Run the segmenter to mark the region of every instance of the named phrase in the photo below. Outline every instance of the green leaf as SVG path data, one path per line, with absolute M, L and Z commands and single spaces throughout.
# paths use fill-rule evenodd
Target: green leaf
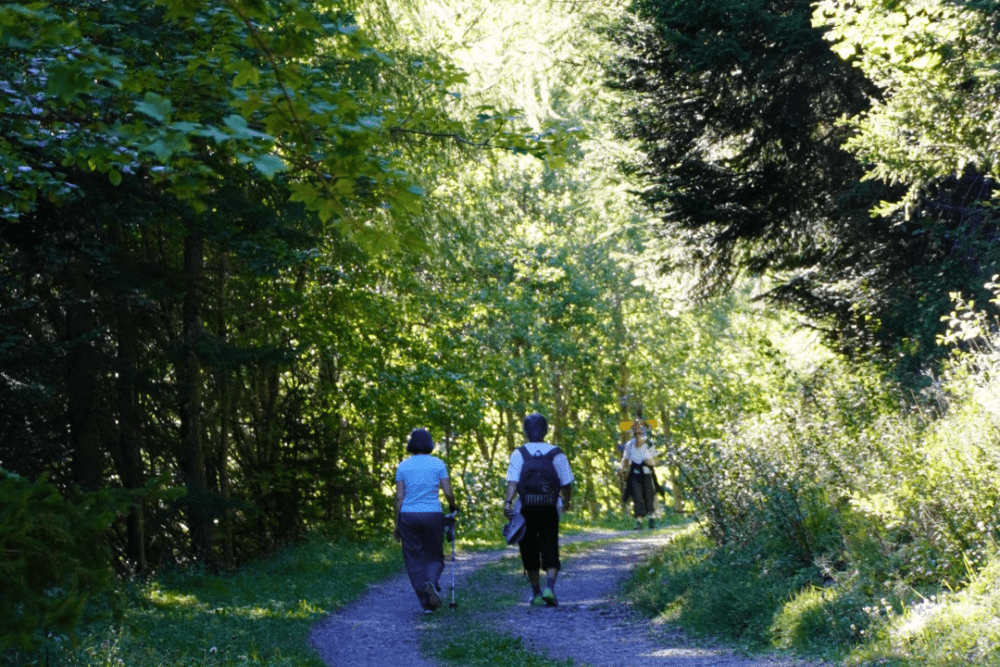
M 930 69 L 939 65 L 941 61 L 940 55 L 933 53 L 927 53 L 913 60 L 909 63 L 910 67 L 920 70 Z
M 269 178 L 273 176 L 277 172 L 286 170 L 287 166 L 278 156 L 271 154 L 266 154 L 253 159 L 253 165 L 257 170 Z
M 152 92 L 147 92 L 144 96 L 143 101 L 136 103 L 135 110 L 157 121 L 163 122 L 171 116 L 172 108 L 172 104 L 171 100 Z
M 249 82 L 255 84 L 259 84 L 260 76 L 259 70 L 245 59 L 242 59 L 235 64 L 235 68 L 237 73 L 233 80 L 232 84 L 234 88 L 239 88 Z
M 109 180 L 113 186 L 119 186 L 122 181 L 122 176 L 120 172 L 116 169 L 111 169 L 108 173 Z
M 79 93 L 84 92 L 89 88 L 89 83 L 84 76 L 80 68 L 70 65 L 58 65 L 51 68 L 48 75 L 48 92 L 53 96 L 67 101 Z
M 266 135 L 249 128 L 245 118 L 237 114 L 232 114 L 223 118 L 223 123 L 232 130 L 234 134 L 234 138 L 241 139 L 255 139 L 270 138 Z
M 832 47 L 832 48 L 837 55 L 842 59 L 847 60 L 854 56 L 856 52 L 855 46 L 849 42 L 839 42 Z
M 290 202 L 301 202 L 311 208 L 313 204 L 322 195 L 313 183 L 303 182 L 295 185 L 289 198 Z

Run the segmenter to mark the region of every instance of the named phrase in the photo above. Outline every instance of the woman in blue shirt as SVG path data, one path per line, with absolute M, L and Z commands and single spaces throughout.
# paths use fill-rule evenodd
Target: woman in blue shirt
M 444 462 L 430 454 L 435 446 L 427 429 L 419 428 L 411 431 L 406 450 L 413 455 L 399 463 L 396 473 L 395 524 L 393 537 L 402 544 L 405 568 L 425 614 L 430 613 L 441 605 L 439 579 L 444 567 L 443 541 L 444 519 L 438 492 L 443 491 L 452 513 L 458 510 Z

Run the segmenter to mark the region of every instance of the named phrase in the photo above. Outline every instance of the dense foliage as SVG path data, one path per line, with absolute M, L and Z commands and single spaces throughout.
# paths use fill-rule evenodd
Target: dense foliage
M 958 644 L 972 636 L 977 649 L 967 664 L 992 664 L 999 648 L 994 635 L 948 629 L 946 619 L 966 614 L 948 592 L 965 588 L 994 572 L 1000 500 L 994 480 L 998 469 L 997 349 L 992 315 L 960 300 L 946 319 L 949 327 L 941 340 L 955 346 L 944 373 L 923 394 L 907 396 L 872 372 L 860 373 L 834 358 L 824 359 L 817 369 L 769 395 L 769 408 L 733 421 L 724 431 L 674 443 L 669 454 L 684 472 L 687 493 L 697 508 L 702 536 L 687 535 L 654 562 L 650 577 L 639 577 L 633 588 L 638 602 L 657 612 L 664 611 L 705 633 L 726 635 L 752 646 L 776 646 L 843 656 L 853 647 L 868 656 L 913 655 L 913 665 L 930 656 L 943 661 L 932 637 L 912 629 L 942 615 L 938 626 L 953 656 Z M 976 583 L 978 593 L 964 593 L 962 605 L 993 605 L 989 595 Z
M 535 408 L 548 414 L 553 438 L 575 457 L 583 507 L 594 514 L 617 503 L 609 471 L 618 418 L 622 356 L 634 340 L 621 315 L 649 296 L 633 283 L 630 255 L 642 246 L 625 193 L 601 164 L 607 151 L 593 118 L 609 101 L 567 83 L 585 68 L 596 91 L 596 68 L 588 62 L 553 70 L 524 67 L 526 82 L 458 66 L 460 55 L 501 28 L 497 48 L 513 54 L 541 39 L 564 40 L 588 17 L 550 11 L 549 35 L 536 35 L 512 6 L 479 19 L 457 5 L 440 7 L 468 25 L 460 38 L 406 4 L 367 6 L 275 0 L 267 3 L 10 3 L 1 7 L 3 99 L 2 305 L 0 464 L 30 479 L 45 474 L 62 491 L 125 488 L 134 500 L 112 529 L 110 542 L 118 570 L 145 572 L 170 563 L 195 561 L 227 569 L 321 524 L 343 534 L 372 535 L 388 521 L 393 473 L 411 427 L 431 428 L 471 518 L 490 521 L 507 452 L 519 443 L 521 416 Z
M 862 55 L 862 68 L 841 59 L 824 37 L 824 29 L 813 25 L 813 3 L 734 0 L 721 3 L 639 0 L 611 34 L 620 50 L 608 66 L 611 85 L 627 92 L 630 100 L 622 117 L 622 134 L 637 141 L 643 151 L 628 166 L 648 181 L 641 197 L 658 220 L 658 234 L 667 239 L 661 260 L 664 269 L 687 264 L 701 268 L 704 288 L 731 286 L 742 275 L 772 274 L 778 281 L 766 298 L 776 304 L 791 306 L 823 328 L 828 338 L 844 351 L 875 350 L 893 358 L 900 350 L 920 361 L 935 356 L 937 317 L 947 307 L 949 290 L 981 295 L 982 285 L 997 268 L 992 232 L 994 211 L 987 205 L 994 187 L 991 162 L 961 147 L 992 145 L 973 130 L 955 130 L 964 140 L 953 149 L 971 157 L 965 161 L 950 160 L 945 149 L 935 169 L 907 165 L 929 165 L 924 156 L 952 139 L 920 134 L 922 127 L 981 128 L 991 125 L 970 103 L 994 88 L 995 74 L 990 63 L 996 42 L 988 29 L 957 33 L 946 26 L 931 34 L 918 26 L 938 22 L 914 7 L 916 17 L 907 31 L 874 13 L 897 16 L 889 6 L 871 10 L 872 20 L 853 9 L 867 3 L 824 2 L 820 14 L 840 26 L 836 35 L 848 51 L 856 44 Z M 955 96 L 932 107 L 909 89 L 920 86 L 920 92 L 943 89 L 957 72 L 977 72 L 969 96 Z M 840 120 L 860 118 L 861 128 L 882 128 L 878 144 L 885 154 L 875 154 L 874 129 L 854 138 L 853 126 Z M 905 53 L 895 43 L 928 61 L 926 69 L 915 73 Z M 954 123 L 941 121 L 942 111 L 970 102 Z M 883 24 L 904 35 L 892 41 L 876 32 Z M 928 147 L 901 155 L 891 152 L 909 144 Z M 881 205 L 909 196 L 907 208 Z M 922 117 L 893 110 L 909 103 Z M 973 40 L 978 47 L 968 52 L 958 44 Z M 882 166 L 866 172 L 866 163 L 876 158 Z
M 78 494 L 67 502 L 57 488 L 42 478 L 34 482 L 0 470 L 0 552 L 4 556 L 0 566 L 0 618 L 4 631 L 0 636 L 0 649 L 31 648 L 46 634 L 71 632 L 81 617 L 88 602 L 108 596 L 112 585 L 111 570 L 103 536 L 123 503 L 108 494 L 82 496 Z
M 662 424 L 654 434 L 678 509 L 694 510 L 704 537 L 686 537 L 677 561 L 698 560 L 706 594 L 659 582 L 646 600 L 654 608 L 688 603 L 689 617 L 726 617 L 737 637 L 752 634 L 792 646 L 805 635 L 856 643 L 922 593 L 960 586 L 987 562 L 997 523 L 995 343 L 982 310 L 998 260 L 995 240 L 997 36 L 996 3 L 768 0 L 583 2 L 225 0 L 51 1 L 0 3 L 0 455 L 3 562 L 3 645 L 29 645 L 75 624 L 86 599 L 107 590 L 110 570 L 147 574 L 181 565 L 229 571 L 309 532 L 376 540 L 390 522 L 393 473 L 412 427 L 429 427 L 448 466 L 470 534 L 495 535 L 507 456 L 520 442 L 522 416 L 535 409 L 549 417 L 549 440 L 569 453 L 576 478 L 576 511 L 591 519 L 619 512 L 617 424 L 640 413 Z M 801 329 L 818 330 L 844 357 L 816 353 Z M 27 577 L 28 558 L 48 548 L 46 566 Z M 902 369 L 914 391 L 889 380 Z M 748 597 L 732 594 L 735 572 Z

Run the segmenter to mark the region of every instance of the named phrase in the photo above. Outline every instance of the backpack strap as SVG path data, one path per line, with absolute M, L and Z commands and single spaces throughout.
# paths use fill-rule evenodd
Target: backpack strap
M 555 456 L 564 452 L 559 447 L 554 447 L 544 455 L 544 456 L 554 463 Z M 527 444 L 518 448 L 522 457 L 522 463 L 528 459 L 534 456 L 527 448 Z

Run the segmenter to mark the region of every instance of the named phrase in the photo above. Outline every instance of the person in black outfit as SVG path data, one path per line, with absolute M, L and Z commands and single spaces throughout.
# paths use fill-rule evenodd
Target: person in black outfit
M 522 562 L 532 588 L 531 605 L 558 606 L 554 591 L 556 578 L 560 568 L 558 537 L 560 515 L 561 511 L 570 509 L 573 477 L 568 460 L 561 451 L 544 441 L 548 428 L 546 420 L 541 414 L 533 413 L 525 417 L 523 425 L 527 443 L 511 453 L 506 479 L 505 517 L 510 518 L 514 515 L 513 502 L 518 493 L 518 486 L 524 461 L 523 449 L 527 450 L 528 456 L 543 456 L 548 454 L 558 477 L 558 494 L 553 494 L 552 504 L 532 505 L 527 498 L 521 498 L 521 513 L 525 521 L 525 531 L 519 545 Z M 542 568 L 546 573 L 545 587 L 541 587 L 540 574 Z M 551 450 L 557 450 L 553 458 Z

